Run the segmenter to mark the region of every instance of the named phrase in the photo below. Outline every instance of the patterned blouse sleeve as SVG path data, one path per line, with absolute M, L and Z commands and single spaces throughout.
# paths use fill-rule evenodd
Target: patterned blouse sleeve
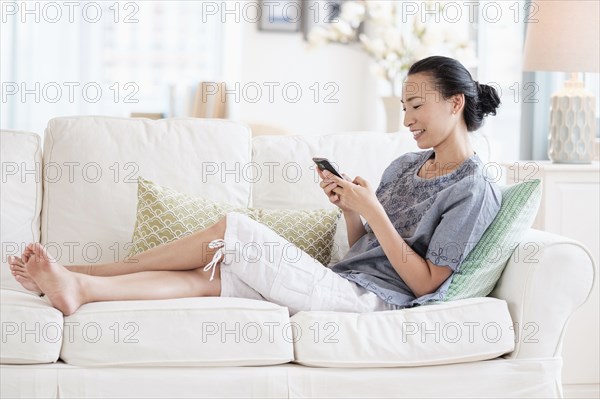
M 440 218 L 440 222 L 433 234 L 425 258 L 438 266 L 449 266 L 453 272 L 457 270 L 462 262 L 477 243 L 499 210 L 501 200 L 497 196 L 490 184 L 483 179 L 465 179 L 457 183 L 447 199 L 447 203 Z

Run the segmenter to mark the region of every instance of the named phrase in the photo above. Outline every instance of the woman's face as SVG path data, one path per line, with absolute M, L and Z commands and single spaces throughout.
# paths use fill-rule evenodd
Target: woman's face
M 419 148 L 423 149 L 436 147 L 448 138 L 460 120 L 460 110 L 456 105 L 456 95 L 449 99 L 444 99 L 440 92 L 436 89 L 432 78 L 426 74 L 419 73 L 408 76 L 403 85 L 402 101 L 404 112 L 404 125 L 408 127 L 413 134 Z

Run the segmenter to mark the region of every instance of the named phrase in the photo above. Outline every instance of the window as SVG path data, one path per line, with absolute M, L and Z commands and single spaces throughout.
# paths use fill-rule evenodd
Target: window
M 132 112 L 148 112 L 163 113 L 167 116 L 182 114 L 184 105 L 180 98 L 192 91 L 201 80 L 217 80 L 221 75 L 221 25 L 216 17 L 202 22 L 203 1 L 135 2 L 129 1 L 85 2 L 13 2 L 17 10 L 3 15 L 2 34 L 2 128 L 42 132 L 50 118 L 62 115 L 97 114 L 127 116 Z

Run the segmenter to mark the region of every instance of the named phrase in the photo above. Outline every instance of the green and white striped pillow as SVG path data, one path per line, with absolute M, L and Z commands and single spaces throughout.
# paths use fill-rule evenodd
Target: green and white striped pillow
M 474 297 L 484 297 L 491 293 L 500 277 L 508 260 L 534 221 L 541 201 L 542 187 L 539 178 L 508 186 L 501 186 L 502 200 L 500 209 L 494 220 L 486 230 L 480 240 L 468 255 L 454 274 L 450 285 L 443 301 L 448 301 Z
M 329 263 L 333 247 L 335 230 L 341 215 L 339 208 L 304 211 L 300 210 L 248 208 L 239 208 L 200 197 L 193 197 L 159 185 L 139 176 L 138 181 L 138 202 L 136 222 L 130 248 L 127 257 L 133 256 L 161 244 L 173 241 L 196 231 L 204 229 L 214 224 L 228 212 L 239 212 L 265 225 L 324 265 Z

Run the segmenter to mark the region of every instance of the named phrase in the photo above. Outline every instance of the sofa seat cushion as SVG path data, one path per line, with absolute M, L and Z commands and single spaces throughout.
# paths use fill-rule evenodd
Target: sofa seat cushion
M 62 343 L 63 329 L 63 316 L 61 312 L 51 306 L 46 300 L 35 295 L 8 289 L 0 289 L 0 314 L 2 329 L 2 338 L 0 344 L 0 363 L 5 364 L 31 364 L 52 363 L 58 360 Z
M 361 314 L 323 311 L 299 312 L 292 317 L 296 362 L 307 366 L 328 367 L 406 367 L 469 362 L 495 358 L 513 350 L 514 346 L 513 324 L 505 301 L 494 298 L 472 298 L 435 305 L 430 305 L 406 309 Z
M 65 317 L 63 344 L 60 357 L 66 363 L 78 366 L 247 366 L 271 365 L 290 362 L 293 358 L 293 335 L 287 308 L 267 302 L 237 298 L 203 297 L 160 300 L 101 302 L 86 304 L 71 316 Z

